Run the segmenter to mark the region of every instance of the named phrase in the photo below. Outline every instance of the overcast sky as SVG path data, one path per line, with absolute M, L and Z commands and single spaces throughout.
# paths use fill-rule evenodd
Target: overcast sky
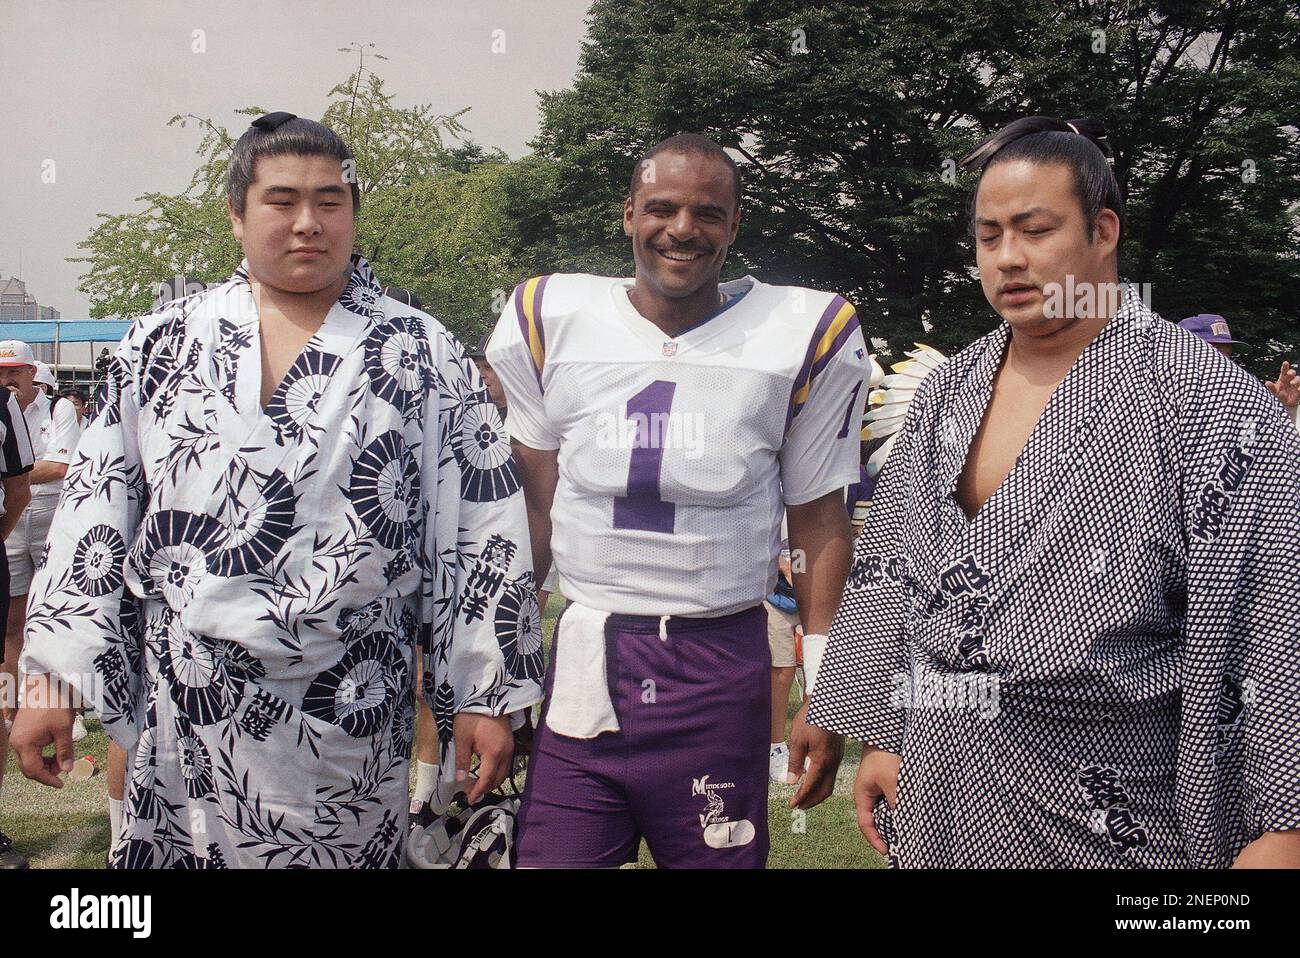
M 471 107 L 464 120 L 474 140 L 519 157 L 538 129 L 537 91 L 568 87 L 576 71 L 588 0 L 232 0 L 0 0 L 0 277 L 17 274 L 22 247 L 22 277 L 39 303 L 59 309 L 66 320 L 86 317 L 89 302 L 76 288 L 82 265 L 65 262 L 95 225 L 97 212 L 118 213 L 140 208 L 133 198 L 148 190 L 183 190 L 197 164 L 198 130 L 165 125 L 173 114 L 196 113 L 240 128 L 233 110 L 253 104 L 317 118 L 324 112 L 330 87 L 348 77 L 356 57 L 336 51 L 354 41 L 372 42 L 389 60 L 375 65 L 399 105 L 430 104 L 438 114 Z M 55 183 L 42 183 L 43 163 L 54 160 Z M 206 53 L 193 52 L 195 30 L 203 30 Z M 493 53 L 494 31 L 503 30 L 504 52 Z

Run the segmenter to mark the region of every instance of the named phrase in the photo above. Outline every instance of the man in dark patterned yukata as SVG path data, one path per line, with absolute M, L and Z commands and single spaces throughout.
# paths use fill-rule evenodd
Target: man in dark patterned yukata
M 981 143 L 963 163 L 980 171 L 972 225 L 982 286 L 1003 323 L 929 375 L 917 392 L 861 535 L 810 708 L 810 723 L 862 739 L 865 749 L 855 788 L 860 827 L 875 847 L 902 867 L 1203 867 L 1300 865 L 1300 440 L 1277 402 L 1262 385 L 1208 344 L 1155 315 L 1135 291 L 1117 285 L 1123 208 L 1098 124 L 1033 117 L 1017 121 Z
M 73 688 L 94 704 L 110 736 L 129 753 L 125 816 L 113 864 L 123 867 L 394 867 L 400 860 L 405 831 L 416 649 L 424 654 L 424 692 L 435 715 L 444 766 L 465 775 L 473 752 L 482 760 L 471 801 L 502 780 L 512 754 L 511 721 L 540 699 L 541 645 L 521 483 L 497 413 L 463 349 L 434 318 L 383 294 L 367 262 L 352 253 L 359 196 L 352 153 L 323 125 L 280 112 L 258 119 L 233 148 L 228 185 L 231 221 L 247 258 L 228 282 L 158 308 L 133 323 L 109 367 L 97 417 L 81 440 L 53 526 L 47 562 L 32 586 L 24 662 L 29 696 L 12 735 L 25 775 L 57 788 L 71 760 L 71 713 L 57 696 Z

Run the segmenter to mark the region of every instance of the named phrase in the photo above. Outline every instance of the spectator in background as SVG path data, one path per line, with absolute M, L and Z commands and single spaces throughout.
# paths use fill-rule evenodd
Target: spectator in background
M 1229 325 L 1223 316 L 1215 314 L 1199 314 L 1180 321 L 1177 325 L 1192 333 L 1211 345 L 1225 356 L 1231 356 L 1235 345 L 1247 345 L 1243 342 L 1233 339 Z
M 1266 381 L 1265 386 L 1283 405 L 1293 423 L 1300 429 L 1300 374 L 1292 367 L 1288 361 L 1283 361 L 1277 380 Z
M 1215 314 L 1199 314 L 1180 321 L 1178 325 L 1202 339 L 1226 356 L 1232 356 L 1234 345 L 1247 345 L 1232 338 L 1229 325 L 1223 316 Z M 1277 380 L 1266 381 L 1265 386 L 1282 404 L 1293 424 L 1300 428 L 1300 376 L 1291 366 L 1289 362 L 1283 361 Z
M 51 368 L 48 364 L 39 361 L 35 363 L 36 372 L 34 382 L 39 390 L 48 398 L 54 399 L 57 388 L 57 381 Z
M 867 466 L 867 443 L 863 443 L 862 462 L 859 475 L 859 481 L 846 488 L 846 506 L 850 515 L 851 530 L 855 539 L 862 531 L 870 505 L 877 478 L 869 474 Z
M 86 409 L 86 402 L 83 394 L 78 388 L 68 388 L 60 394 L 68 400 L 76 412 L 79 424 L 84 427 L 85 423 Z
M 23 416 L 16 398 L 11 394 L 4 394 L 0 399 L 0 555 L 5 551 L 4 540 L 8 538 L 30 498 L 29 475 L 33 467 L 33 452 Z M 2 784 L 8 749 L 9 712 L 16 706 L 17 686 L 0 676 L 0 693 L 5 711 L 5 718 L 0 724 L 0 784 Z M 27 859 L 13 849 L 10 839 L 0 830 L 0 870 L 26 869 L 28 865 Z M 0 621 L 4 620 L 9 601 L 8 564 L 0 560 Z M 0 643 L 0 666 L 6 661 L 4 645 Z
M 479 341 L 476 346 L 469 351 L 468 355 L 476 363 L 482 379 L 487 388 L 492 401 L 504 419 L 507 409 L 507 400 L 505 392 L 498 378 L 486 356 L 486 349 L 492 332 L 487 332 Z
M 43 552 L 63 481 L 80 435 L 80 426 L 71 404 L 64 402 L 53 408 L 50 397 L 35 385 L 39 370 L 30 345 L 16 340 L 0 341 L 0 382 L 16 399 L 29 434 L 35 462 L 30 474 L 31 503 L 16 523 L 7 545 L 10 602 L 6 630 L 5 671 L 17 682 L 17 662 L 22 651 L 27 595 L 32 576 Z M 74 740 L 85 736 L 84 724 L 78 714 L 74 731 Z M 16 703 L 5 703 L 6 718 L 12 719 Z
M 67 398 L 57 391 L 58 383 L 54 373 L 49 365 L 38 360 L 35 364 L 36 372 L 33 380 L 36 388 L 50 400 L 50 410 L 52 416 L 57 407 Z M 80 416 L 78 416 L 78 425 L 80 426 Z
M 795 632 L 799 625 L 799 616 L 793 587 L 792 563 L 786 526 L 783 518 L 782 529 L 782 548 L 778 557 L 778 578 L 773 591 L 763 603 L 767 616 L 767 633 L 771 662 L 771 686 L 772 690 L 769 762 L 769 778 L 778 784 L 794 785 L 799 778 L 789 770 L 789 749 L 785 739 L 785 727 L 790 695 L 797 665 Z
M 403 287 L 391 286 L 387 286 L 382 289 L 383 295 L 393 298 L 402 304 L 410 307 L 413 309 L 423 311 L 422 301 L 419 296 L 412 291 Z

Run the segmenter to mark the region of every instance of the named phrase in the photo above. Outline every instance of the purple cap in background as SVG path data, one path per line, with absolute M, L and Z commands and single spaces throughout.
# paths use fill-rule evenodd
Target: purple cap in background
M 1247 345 L 1246 343 L 1233 339 L 1228 323 L 1222 316 L 1214 314 L 1199 314 L 1185 319 L 1178 323 L 1180 327 L 1196 335 L 1211 344 L 1222 344 Z

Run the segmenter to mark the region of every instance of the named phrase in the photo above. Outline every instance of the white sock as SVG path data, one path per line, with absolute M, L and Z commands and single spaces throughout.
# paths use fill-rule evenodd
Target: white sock
M 771 743 L 770 752 L 774 752 L 778 750 L 782 750 L 786 748 L 786 744 L 783 740 L 779 742 Z
M 109 850 L 110 854 L 114 851 L 120 840 L 124 801 L 109 798 L 110 828 L 110 843 Z
M 428 802 L 436 792 L 439 767 L 435 764 L 428 764 L 417 760 L 417 771 L 414 800 L 420 803 Z

